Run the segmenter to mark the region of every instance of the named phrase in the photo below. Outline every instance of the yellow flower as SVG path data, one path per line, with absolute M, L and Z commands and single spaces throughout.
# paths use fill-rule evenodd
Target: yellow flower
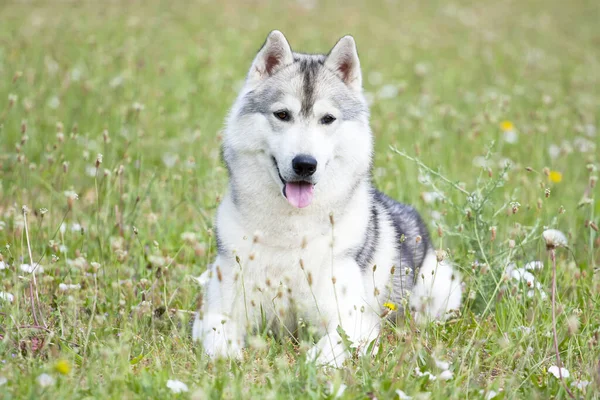
M 500 123 L 500 128 L 504 131 L 514 131 L 514 129 L 515 129 L 513 124 L 511 121 L 505 120 Z
M 396 311 L 397 309 L 397 305 L 391 302 L 386 302 L 382 305 L 392 311 Z
M 556 183 L 560 183 L 562 180 L 562 173 L 557 171 L 551 170 L 549 173 L 549 177 L 550 181 Z
M 63 375 L 68 375 L 71 369 L 71 367 L 68 361 L 66 360 L 62 359 L 60 360 L 59 360 L 55 363 L 54 368 L 57 372 Z

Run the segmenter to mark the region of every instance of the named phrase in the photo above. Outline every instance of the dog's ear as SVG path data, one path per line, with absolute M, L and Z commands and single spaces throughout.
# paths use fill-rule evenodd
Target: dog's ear
M 355 42 L 353 37 L 348 35 L 341 38 L 329 53 L 325 62 L 326 67 L 336 73 L 345 84 L 354 91 L 360 92 L 362 89 L 362 78 L 361 69 Z
M 292 51 L 288 42 L 283 34 L 277 30 L 273 30 L 268 36 L 264 44 L 255 58 L 248 74 L 247 80 L 250 85 L 254 85 L 272 75 L 283 67 L 294 62 Z

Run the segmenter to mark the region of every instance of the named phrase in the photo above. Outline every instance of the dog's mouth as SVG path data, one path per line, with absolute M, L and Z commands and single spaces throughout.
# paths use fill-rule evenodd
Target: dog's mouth
M 283 185 L 282 194 L 291 205 L 297 208 L 304 208 L 308 206 L 312 203 L 314 192 L 314 183 L 305 180 L 287 181 L 281 175 L 276 159 L 272 156 L 272 160 L 278 175 Z

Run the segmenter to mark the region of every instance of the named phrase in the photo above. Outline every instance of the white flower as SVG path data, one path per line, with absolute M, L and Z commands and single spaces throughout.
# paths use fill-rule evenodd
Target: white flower
M 543 268 L 544 264 L 540 261 L 531 261 L 533 262 L 529 262 L 525 265 L 525 269 L 528 270 L 540 270 Z
M 115 88 L 122 85 L 123 83 L 123 77 L 119 75 L 119 76 L 114 77 L 110 82 L 109 85 L 111 88 Z
M 548 229 L 543 232 L 542 235 L 545 241 L 548 248 L 563 247 L 567 247 L 567 239 L 564 233 L 558 230 L 554 229 Z
M 553 144 L 549 146 L 548 151 L 549 154 L 552 159 L 555 159 L 560 155 L 561 151 L 560 147 L 558 145 L 554 144 Z
M 451 364 L 445 361 L 438 360 L 434 358 L 435 363 L 437 368 L 438 368 L 444 371 L 448 370 Z
M 52 96 L 48 101 L 48 107 L 52 108 L 53 109 L 57 109 L 60 105 L 60 99 L 56 96 Z
M 45 272 L 43 266 L 39 265 L 35 266 L 31 266 L 30 264 L 21 264 L 20 267 L 21 271 L 25 272 L 26 273 L 31 273 L 35 272 L 36 274 Z
M 71 226 L 71 231 L 74 232 L 81 232 L 82 228 L 82 226 L 81 225 L 77 223 L 73 223 Z
M 188 392 L 188 386 L 184 383 L 178 380 L 168 380 L 166 385 L 173 393 L 177 393 Z
M 512 130 L 508 130 L 503 132 L 503 137 L 504 141 L 510 144 L 513 144 L 518 142 L 518 135 L 516 131 Z
M 333 395 L 333 398 L 338 398 L 342 396 L 347 387 L 344 383 L 341 383 L 338 389 L 335 393 L 333 393 L 334 389 L 334 386 L 332 382 L 328 382 L 327 387 L 327 392 L 329 395 Z
M 399 400 L 411 400 L 412 398 L 412 397 L 407 395 L 406 393 L 399 389 L 397 389 L 396 392 L 398 395 L 399 396 Z
M 560 374 L 561 373 L 563 378 L 568 378 L 570 375 L 569 371 L 565 368 L 560 368 L 560 372 L 559 374 L 559 367 L 555 366 L 550 366 L 552 367 L 548 368 L 548 373 L 552 374 L 553 375 L 557 378 L 560 378 Z
M 8 381 L 6 377 L 2 376 L 0 376 L 0 386 L 1 386 L 5 385 Z
M 389 99 L 394 98 L 398 96 L 399 90 L 397 86 L 391 84 L 387 84 L 382 87 L 379 91 L 378 96 L 383 99 Z
M 491 400 L 497 396 L 498 394 L 496 391 L 492 390 L 491 390 L 486 394 L 485 399 L 486 400 Z M 485 392 L 482 390 L 480 390 L 479 393 L 482 394 Z
M 0 292 L 0 299 L 2 299 L 9 302 L 13 302 L 14 301 L 14 297 L 12 294 L 5 292 Z
M 59 285 L 59 290 L 64 292 L 66 291 L 75 290 L 79 290 L 81 289 L 81 285 L 79 284 L 68 284 L 62 283 L 60 284 Z
M 138 102 L 134 102 L 132 105 L 132 109 L 137 112 L 144 110 L 145 106 L 142 104 Z
M 428 371 L 422 372 L 419 368 L 415 368 L 415 375 L 418 377 L 427 376 L 430 381 L 434 381 L 438 378 L 432 374 Z
M 184 242 L 192 244 L 196 242 L 197 241 L 197 237 L 196 233 L 192 232 L 183 232 L 180 237 Z
M 49 374 L 43 373 L 37 377 L 37 383 L 42 387 L 47 387 L 52 385 L 55 383 L 55 379 L 51 376 Z
M 442 199 L 445 197 L 441 194 L 436 192 L 423 192 L 422 194 L 421 192 L 421 197 L 426 204 L 430 204 Z
M 164 155 L 163 153 L 162 160 L 163 162 L 167 168 L 172 168 L 176 163 L 178 159 L 178 156 L 175 154 L 169 153 L 165 153 Z
M 453 378 L 453 374 L 451 371 L 447 370 L 444 370 L 439 376 L 440 379 L 444 381 L 445 381 L 449 380 Z
M 97 170 L 94 166 L 90 165 L 88 165 L 85 170 L 86 174 L 87 175 L 91 177 L 95 177 L 97 172 Z
M 5 262 L 4 261 L 0 261 L 0 270 L 3 270 L 7 268 L 7 266 Z
M 481 168 L 491 167 L 492 166 L 492 162 L 488 159 L 487 159 L 483 156 L 478 156 L 474 158 L 472 162 L 473 166 Z
M 571 383 L 571 386 L 581 390 L 585 389 L 590 383 L 589 381 L 576 380 Z
M 516 280 L 519 281 L 525 281 L 529 287 L 533 287 L 535 280 L 534 276 L 529 272 L 522 268 L 517 268 L 519 269 L 512 270 L 511 273 L 511 277 Z

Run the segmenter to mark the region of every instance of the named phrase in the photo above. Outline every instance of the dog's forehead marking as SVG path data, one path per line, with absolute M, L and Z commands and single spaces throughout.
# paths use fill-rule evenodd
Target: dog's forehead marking
M 333 72 L 328 70 L 325 66 L 326 55 L 294 53 L 294 62 L 266 80 L 265 84 L 246 93 L 239 114 L 240 116 L 257 113 L 266 114 L 272 112 L 273 103 L 289 103 L 289 96 L 294 97 L 300 103 L 299 115 L 306 119 L 312 117 L 315 111 L 323 112 L 326 110 L 315 110 L 315 102 L 322 99 L 329 99 L 334 106 L 340 111 L 342 120 L 356 120 L 368 114 L 368 107 L 365 102 L 361 100 L 359 96 L 353 95 L 347 87 L 337 78 Z M 289 110 L 297 113 L 299 109 Z

